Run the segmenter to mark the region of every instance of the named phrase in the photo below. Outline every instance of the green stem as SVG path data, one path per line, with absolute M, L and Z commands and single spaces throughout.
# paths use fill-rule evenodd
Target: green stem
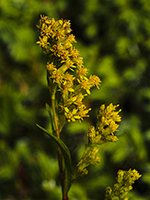
M 88 152 L 91 147 L 89 146 L 87 146 L 83 155 L 80 161 L 77 165 L 80 165 L 82 163 Z
M 51 99 L 52 107 L 53 114 L 55 127 L 56 129 L 56 135 L 59 139 L 60 137 L 60 132 L 58 122 L 58 118 L 56 113 L 55 102 L 55 97 L 56 89 L 54 89 L 52 93 Z M 63 187 L 63 177 L 64 179 L 63 174 L 63 167 L 62 158 L 62 154 L 60 149 L 59 146 L 57 152 L 58 156 L 58 160 L 59 166 L 60 178 L 61 184 Z
M 80 160 L 76 167 L 80 166 L 83 162 L 83 161 L 88 154 L 91 148 L 91 146 L 86 146 L 86 148 L 83 155 Z M 73 181 L 79 176 L 77 171 L 73 176 L 72 178 L 72 182 Z

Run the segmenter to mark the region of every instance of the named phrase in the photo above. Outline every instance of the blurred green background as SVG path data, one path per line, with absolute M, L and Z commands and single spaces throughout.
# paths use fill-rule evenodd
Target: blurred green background
M 62 18 L 71 20 L 71 26 L 78 42 L 76 46 L 79 50 L 84 62 L 85 67 L 89 68 L 89 73 L 96 74 L 102 79 L 101 90 L 93 89 L 91 95 L 87 99 L 87 104 L 94 109 L 90 113 L 91 117 L 81 123 L 71 123 L 65 127 L 62 136 L 71 151 L 73 163 L 77 164 L 78 160 L 83 153 L 87 130 L 90 123 L 94 124 L 96 120 L 96 113 L 99 107 L 102 103 L 109 104 L 109 103 L 120 104 L 122 119 L 119 130 L 116 134 L 120 140 L 115 143 L 110 143 L 101 146 L 100 152 L 101 160 L 99 164 L 89 167 L 89 174 L 83 178 L 78 178 L 73 184 L 69 193 L 70 200 L 103 200 L 105 188 L 114 184 L 117 171 L 120 169 L 126 170 L 136 168 L 143 177 L 134 184 L 134 190 L 128 194 L 131 200 L 148 200 L 150 196 L 150 81 L 150 0 L 144 0 L 31 0 L 0 0 L 0 200 L 14 200 L 18 199 L 35 200 L 61 200 L 61 194 L 56 151 L 54 149 L 55 145 L 35 124 L 37 123 L 44 127 L 49 128 L 49 118 L 45 108 L 45 103 L 49 103 L 49 94 L 47 89 L 46 74 L 45 70 L 46 58 L 41 49 L 36 43 L 39 34 L 36 27 L 39 23 L 40 13 L 56 19 Z

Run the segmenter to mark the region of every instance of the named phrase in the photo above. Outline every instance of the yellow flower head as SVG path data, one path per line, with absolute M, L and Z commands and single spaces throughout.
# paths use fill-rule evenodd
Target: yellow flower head
M 90 75 L 89 80 L 89 81 L 93 87 L 94 86 L 97 87 L 99 90 L 99 86 L 101 81 L 99 77 L 94 75 Z
M 116 199 L 121 199 L 126 200 L 130 199 L 126 196 L 128 193 L 132 188 L 132 184 L 142 176 L 134 169 L 133 170 L 129 169 L 128 171 L 119 170 L 118 172 L 117 183 L 115 183 L 113 189 L 110 188 L 112 187 L 107 187 L 106 190 L 105 196 L 105 200 Z
M 50 72 L 56 69 L 56 67 L 53 63 L 52 61 L 51 63 L 47 63 L 46 67 L 49 72 L 50 70 Z
M 78 176 L 83 176 L 87 174 L 88 172 L 87 167 L 90 165 L 99 163 L 101 160 L 99 156 L 97 156 L 97 154 L 99 150 L 99 148 L 97 147 L 91 147 L 90 151 L 85 150 L 84 159 L 79 160 L 81 161 L 77 164 L 76 172 L 75 176 L 77 177 Z
M 93 86 L 99 88 L 100 81 L 99 77 L 92 75 L 88 78 L 87 75 L 88 69 L 83 66 L 83 60 L 80 56 L 80 52 L 73 45 L 76 41 L 75 36 L 71 32 L 71 25 L 69 20 L 65 20 L 61 19 L 56 21 L 52 18 L 51 19 L 46 16 L 41 15 L 40 24 L 41 25 L 37 26 L 40 32 L 39 41 L 36 42 L 41 46 L 43 51 L 48 57 L 48 62 L 46 66 L 48 77 L 48 82 L 51 93 L 55 89 L 60 93 L 58 101 L 59 112 L 66 117 L 67 122 L 78 120 L 81 121 L 85 117 L 89 117 L 88 113 L 91 109 L 86 107 L 83 102 L 86 95 L 91 93 L 90 91 Z
M 63 77 L 59 70 L 55 69 L 53 70 L 55 71 L 53 71 L 51 76 L 49 77 L 52 78 L 53 82 L 56 83 L 61 84 L 63 80 Z
M 115 106 L 111 103 L 110 105 L 105 108 L 105 104 L 101 105 L 97 116 L 97 122 L 96 127 L 93 128 L 93 127 L 89 129 L 88 137 L 89 143 L 89 145 L 93 145 L 96 144 L 100 145 L 104 143 L 109 141 L 114 142 L 118 140 L 118 139 L 114 134 L 115 131 L 119 131 L 117 129 L 119 125 L 115 122 L 120 122 L 121 120 L 121 118 L 118 113 L 122 110 L 121 109 L 118 111 L 115 110 L 117 106 L 119 105 Z
M 82 80 L 86 78 L 86 75 L 88 71 L 88 69 L 84 67 L 79 66 L 77 72 L 77 78 L 80 80 Z

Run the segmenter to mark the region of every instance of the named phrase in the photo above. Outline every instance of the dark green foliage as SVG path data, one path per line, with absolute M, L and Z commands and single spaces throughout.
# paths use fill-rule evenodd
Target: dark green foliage
M 45 108 L 45 103 L 49 103 L 46 76 L 44 65 L 47 62 L 41 49 L 36 44 L 39 35 L 36 27 L 41 13 L 57 19 L 62 18 L 70 19 L 71 21 L 73 32 L 76 35 L 77 45 L 83 59 L 85 66 L 89 69 L 89 73 L 96 74 L 101 77 L 102 82 L 100 91 L 94 89 L 86 103 L 94 109 L 90 113 L 92 117 L 81 124 L 71 123 L 63 129 L 62 137 L 65 141 L 71 150 L 73 162 L 77 164 L 78 158 L 82 155 L 86 139 L 86 133 L 89 120 L 95 125 L 95 118 L 97 110 L 102 103 L 110 103 L 119 104 L 122 111 L 122 121 L 117 135 L 119 139 L 116 143 L 111 143 L 102 146 L 100 152 L 101 162 L 98 164 L 89 168 L 89 174 L 73 183 L 72 187 L 69 193 L 71 200 L 79 199 L 84 200 L 95 200 L 104 199 L 104 191 L 107 186 L 112 186 L 115 181 L 116 173 L 118 169 L 128 170 L 130 168 L 135 168 L 143 175 L 139 181 L 135 184 L 133 192 L 128 193 L 132 200 L 148 200 L 150 195 L 150 162 L 149 158 L 150 150 L 150 125 L 149 121 L 150 111 L 150 28 L 150 4 L 149 0 L 116 0 L 112 1 L 108 0 L 45 0 L 41 1 L 35 0 L 1 0 L 0 5 L 0 120 L 0 199 L 51 199 L 56 200 L 61 198 L 61 191 L 58 173 L 57 159 L 53 141 L 34 125 L 37 123 L 47 128 L 51 128 L 49 124 L 49 118 Z

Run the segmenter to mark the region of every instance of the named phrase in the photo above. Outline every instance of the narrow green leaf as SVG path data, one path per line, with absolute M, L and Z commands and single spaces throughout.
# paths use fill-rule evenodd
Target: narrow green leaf
M 54 122 L 53 118 L 52 109 L 46 102 L 46 109 L 49 115 L 50 119 L 50 121 L 52 125 L 53 132 L 55 132 L 56 131 Z
M 72 165 L 70 152 L 68 148 L 62 140 L 56 137 L 56 136 L 49 132 L 45 129 L 39 125 L 37 123 L 36 126 L 37 126 L 42 130 L 55 141 L 58 146 L 61 150 L 64 160 L 65 164 L 65 173 L 64 182 L 64 186 L 63 186 L 68 193 L 71 184 L 72 176 Z

